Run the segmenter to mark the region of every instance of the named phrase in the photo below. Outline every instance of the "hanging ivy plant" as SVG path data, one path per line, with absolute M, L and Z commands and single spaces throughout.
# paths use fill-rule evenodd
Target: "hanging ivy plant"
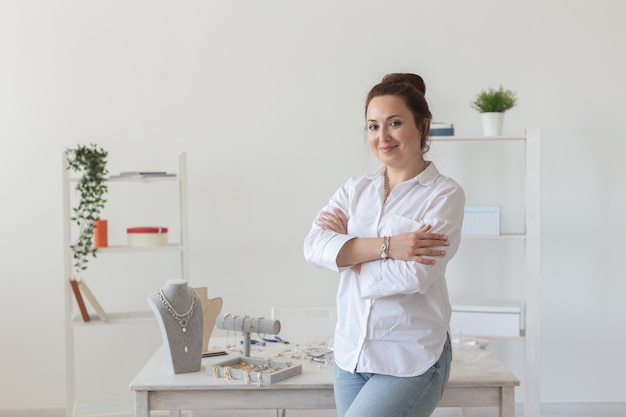
M 78 206 L 73 207 L 73 215 L 71 219 L 79 228 L 79 235 L 76 243 L 70 246 L 73 252 L 74 267 L 77 272 L 87 269 L 88 260 L 89 256 L 96 258 L 97 248 L 93 246 L 92 241 L 94 226 L 94 221 L 99 219 L 100 213 L 106 202 L 105 196 L 108 191 L 106 180 L 108 172 L 106 165 L 108 152 L 94 144 L 89 145 L 79 145 L 75 148 L 66 150 L 68 165 L 67 169 L 71 170 L 79 174 L 80 178 L 75 188 L 79 196 Z

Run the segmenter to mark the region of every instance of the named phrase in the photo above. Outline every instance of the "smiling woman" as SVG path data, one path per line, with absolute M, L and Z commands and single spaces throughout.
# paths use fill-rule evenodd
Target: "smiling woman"
M 317 215 L 304 242 L 305 259 L 313 265 L 341 273 L 337 296 L 337 324 L 334 336 L 334 387 L 339 417 L 381 417 L 394 415 L 419 416 L 431 415 L 437 405 L 447 384 L 451 357 L 449 326 L 451 310 L 444 273 L 448 262 L 456 252 L 460 241 L 465 198 L 464 190 L 453 180 L 440 174 L 434 163 L 423 159 L 428 147 L 427 140 L 431 114 L 424 96 L 425 84 L 417 74 L 390 74 L 372 88 L 367 97 L 365 110 L 369 145 L 373 154 L 382 165 L 372 173 L 353 177 L 332 196 L 329 203 Z M 389 401 L 377 400 L 382 396 Z

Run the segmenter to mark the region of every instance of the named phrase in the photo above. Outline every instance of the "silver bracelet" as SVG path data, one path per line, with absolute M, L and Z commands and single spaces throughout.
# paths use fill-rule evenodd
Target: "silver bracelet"
M 381 247 L 381 250 L 380 255 L 382 259 L 387 259 L 388 257 L 389 248 L 390 238 L 389 236 L 384 236 L 383 239 L 383 243 Z

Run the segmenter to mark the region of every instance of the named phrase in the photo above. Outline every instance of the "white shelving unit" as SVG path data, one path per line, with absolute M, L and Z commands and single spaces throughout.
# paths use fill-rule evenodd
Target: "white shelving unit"
M 74 274 L 72 252 L 69 246 L 73 243 L 72 228 L 72 192 L 78 179 L 71 177 L 71 171 L 67 169 L 68 163 L 65 153 L 63 153 L 64 235 L 64 273 L 63 280 L 65 284 L 66 384 L 66 417 L 93 416 L 131 415 L 133 411 L 132 397 L 130 391 L 126 398 L 109 397 L 81 399 L 77 393 L 77 389 L 90 381 L 78 381 L 77 372 L 77 354 L 82 353 L 77 345 L 77 337 L 80 332 L 89 331 L 104 333 L 108 329 L 135 326 L 155 326 L 154 315 L 143 298 L 138 310 L 126 311 L 107 311 L 107 321 L 102 323 L 94 314 L 90 322 L 83 322 L 68 279 Z M 181 153 L 178 157 L 178 173 L 174 176 L 139 178 L 110 178 L 106 181 L 110 191 L 119 183 L 126 183 L 133 187 L 163 187 L 167 182 L 177 187 L 178 223 L 179 236 L 169 236 L 169 240 L 175 243 L 159 247 L 131 247 L 120 245 L 99 248 L 97 259 L 106 258 L 98 262 L 115 263 L 115 255 L 134 256 L 146 255 L 159 257 L 166 256 L 166 253 L 179 254 L 180 260 L 179 278 L 189 281 L 188 254 L 187 194 L 187 178 L 186 153 Z M 145 298 L 172 276 L 146 277 L 145 282 Z M 124 279 L 133 274 L 137 275 L 139 271 L 126 271 L 109 284 L 124 287 Z M 94 375 L 91 384 L 98 388 L 98 380 L 114 377 L 106 375 Z M 100 347 L 104 352 L 112 345 L 121 342 L 104 340 Z M 127 387 L 131 378 L 114 382 L 117 386 Z M 96 267 L 91 259 L 87 274 Z M 90 275 L 89 284 L 93 283 Z M 144 363 L 137 363 L 139 368 Z M 164 203 L 156 200 L 156 204 Z M 117 367 L 125 365 L 118 363 Z
M 505 231 L 497 236 L 464 236 L 462 246 L 479 242 L 494 242 L 498 245 L 505 245 L 514 242 L 523 242 L 523 292 L 520 296 L 519 302 L 512 306 L 509 299 L 494 306 L 493 299 L 483 300 L 473 298 L 471 305 L 459 305 L 453 306 L 457 313 L 462 312 L 468 320 L 474 320 L 473 324 L 483 329 L 474 327 L 474 334 L 463 334 L 463 336 L 473 336 L 486 339 L 495 338 L 490 331 L 489 320 L 500 314 L 501 324 L 506 326 L 507 314 L 518 315 L 519 328 L 508 335 L 496 336 L 501 339 L 511 338 L 524 340 L 524 416 L 529 417 L 540 417 L 540 302 L 541 286 L 540 263 L 540 213 L 541 209 L 540 190 L 540 130 L 536 128 L 527 128 L 524 136 L 471 137 L 453 136 L 435 136 L 430 138 L 434 148 L 439 143 L 452 142 L 449 146 L 453 146 L 458 143 L 473 144 L 487 144 L 511 142 L 523 143 L 524 172 L 523 191 L 523 230 Z M 473 160 L 475 167 L 491 159 L 498 158 L 498 154 L 482 155 L 485 160 Z M 466 182 L 472 182 L 472 178 L 462 178 Z M 484 253 L 484 257 L 489 257 L 490 253 Z M 476 278 L 470 276 L 465 279 Z

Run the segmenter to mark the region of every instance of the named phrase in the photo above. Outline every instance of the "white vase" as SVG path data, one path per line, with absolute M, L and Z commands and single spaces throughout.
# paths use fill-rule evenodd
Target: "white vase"
M 502 136 L 504 112 L 485 112 L 481 113 L 482 123 L 483 135 L 488 136 Z

